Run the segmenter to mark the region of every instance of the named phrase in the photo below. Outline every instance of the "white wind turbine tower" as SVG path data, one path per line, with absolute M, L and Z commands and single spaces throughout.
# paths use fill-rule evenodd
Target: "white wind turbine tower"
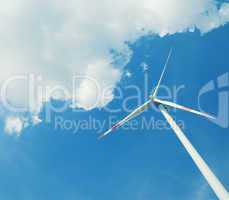
M 217 197 L 221 200 L 229 200 L 229 194 L 223 185 L 208 166 L 204 160 L 185 135 L 181 129 L 176 123 L 172 117 L 168 112 L 169 108 L 174 108 L 193 113 L 210 119 L 214 119 L 215 118 L 207 114 L 182 106 L 172 102 L 161 100 L 157 98 L 157 93 L 159 89 L 160 85 L 169 61 L 172 51 L 170 50 L 169 54 L 166 61 L 164 68 L 158 83 L 153 93 L 145 103 L 136 109 L 126 117 L 113 126 L 113 127 L 98 138 L 101 139 L 109 134 L 109 133 L 122 126 L 127 122 L 143 112 L 152 104 L 156 105 L 159 109 L 162 114 L 170 125 L 177 137 L 191 157 L 194 162 L 204 177 L 215 193 Z

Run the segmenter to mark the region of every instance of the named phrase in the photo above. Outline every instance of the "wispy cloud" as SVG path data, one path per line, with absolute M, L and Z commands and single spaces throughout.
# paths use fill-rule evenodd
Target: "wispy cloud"
M 14 133 L 17 135 L 19 135 L 22 130 L 24 125 L 23 124 L 23 120 L 18 117 L 8 117 L 6 120 L 5 131 L 10 135 Z

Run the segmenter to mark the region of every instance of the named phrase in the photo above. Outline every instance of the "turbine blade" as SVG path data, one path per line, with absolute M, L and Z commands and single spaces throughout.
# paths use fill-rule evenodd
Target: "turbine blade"
M 103 138 L 113 131 L 114 130 L 122 126 L 129 121 L 137 116 L 143 112 L 149 107 L 152 102 L 152 100 L 148 100 L 148 101 L 144 103 L 144 104 L 140 106 L 136 109 L 123 119 L 113 126 L 110 128 L 112 129 L 110 129 L 100 136 L 98 139 L 102 139 Z
M 110 133 L 112 130 L 112 128 L 110 129 L 103 134 L 98 137 L 99 141 L 100 140 Z
M 155 102 L 159 104 L 163 104 L 162 105 L 174 108 L 185 111 L 199 115 L 210 119 L 214 119 L 216 118 L 210 115 L 209 114 L 194 110 L 184 106 L 176 104 L 176 103 L 171 102 L 157 99 L 154 99 Z
M 157 85 L 155 88 L 153 95 L 153 97 L 156 97 L 158 91 L 163 77 L 165 73 L 168 63 L 172 53 L 172 49 L 170 49 L 168 56 L 165 63 L 164 68 L 161 75 Z

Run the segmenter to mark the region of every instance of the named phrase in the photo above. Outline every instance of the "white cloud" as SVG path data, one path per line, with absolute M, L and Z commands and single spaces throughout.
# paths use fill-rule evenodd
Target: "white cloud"
M 84 109 L 88 110 L 92 109 L 96 107 L 102 107 L 112 100 L 113 98 L 113 94 L 112 92 L 114 87 L 118 80 L 120 80 L 121 74 L 120 70 L 112 67 L 106 60 L 101 60 L 96 63 L 88 65 L 88 67 L 86 71 L 86 77 L 83 78 L 83 81 L 80 82 L 80 85 L 77 91 L 76 103 L 76 107 L 84 108 Z
M 10 135 L 16 134 L 18 136 L 20 135 L 22 130 L 27 127 L 31 125 L 37 125 L 42 122 L 38 115 L 32 115 L 28 118 L 29 117 L 17 116 L 12 116 L 14 115 L 6 117 L 5 124 L 5 132 Z
M 132 74 L 131 72 L 127 70 L 125 73 L 125 75 L 128 79 L 129 78 L 133 75 Z
M 218 7 L 212 6 L 209 10 L 209 11 L 204 14 L 201 19 L 197 22 L 196 27 L 202 31 L 204 33 L 212 30 L 213 29 L 217 28 L 222 25 L 225 25 L 229 20 L 229 3 L 223 3 L 219 9 L 216 8 Z
M 113 99 L 113 91 L 118 81 L 120 81 L 123 70 L 122 69 L 131 57 L 131 51 L 125 43 L 125 41 L 134 41 L 141 36 L 150 32 L 162 36 L 178 32 L 191 31 L 195 28 L 199 29 L 203 33 L 207 32 L 224 24 L 229 21 L 229 3 L 222 4 L 219 8 L 215 1 L 211 0 L 194 0 L 190 1 L 186 0 L 144 0 L 140 1 L 136 0 L 101 0 L 97 1 L 81 0 L 71 0 L 67 1 L 53 0 L 48 1 L 22 0 L 10 0 L 6 1 L 0 0 L 1 4 L 0 13 L 0 38 L 1 42 L 0 47 L 0 68 L 1 66 L 0 83 L 2 87 L 3 81 L 16 74 L 27 74 L 32 73 L 42 75 L 42 81 L 36 81 L 37 85 L 55 87 L 56 85 L 66 87 L 70 92 L 72 89 L 72 78 L 75 74 L 96 79 L 100 87 L 96 94 L 90 81 L 86 78 L 81 80 L 77 86 L 78 94 L 76 97 L 74 106 L 79 106 L 88 110 L 97 107 L 103 107 Z M 47 94 L 48 98 L 41 99 L 40 91 L 36 88 L 33 92 L 36 94 L 32 100 L 28 101 L 28 93 L 32 88 L 27 88 L 28 84 L 21 81 L 16 81 L 9 86 L 8 97 L 9 100 L 18 106 L 26 105 L 31 112 L 37 114 L 41 108 L 43 101 L 47 101 L 52 95 L 66 99 L 73 98 L 70 93 L 66 94 L 66 98 L 61 94 Z M 110 53 L 111 49 L 115 49 L 117 53 L 115 55 Z
M 5 132 L 9 134 L 10 135 L 11 135 L 15 133 L 16 135 L 20 135 L 21 131 L 22 131 L 24 122 L 23 121 L 21 118 L 17 117 L 9 117 L 6 119 L 5 128 Z
M 40 116 L 34 115 L 30 118 L 33 118 L 31 120 L 33 125 L 36 125 L 42 122 L 42 120 L 38 117 Z

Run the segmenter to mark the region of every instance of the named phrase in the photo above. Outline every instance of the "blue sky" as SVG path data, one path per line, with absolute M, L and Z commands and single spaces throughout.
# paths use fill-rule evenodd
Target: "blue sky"
M 126 130 L 120 129 L 102 141 L 97 141 L 98 131 L 94 130 L 80 130 L 74 135 L 71 130 L 55 129 L 55 116 L 61 116 L 68 120 L 82 120 L 90 117 L 100 120 L 108 119 L 113 114 L 106 111 L 103 108 L 81 113 L 72 112 L 70 109 L 62 113 L 52 113 L 53 120 L 49 123 L 42 122 L 38 125 L 26 128 L 19 137 L 4 134 L 4 123 L 1 124 L 0 145 L 0 198 L 6 200 L 16 199 L 20 200 L 63 199 L 73 200 L 108 199 L 129 199 L 134 200 L 165 199 L 216 200 L 215 196 L 188 155 L 171 130 L 144 130 L 140 129 L 134 130 Z M 129 85 L 133 84 L 143 88 L 143 82 L 144 72 L 140 66 L 143 61 L 149 65 L 148 71 L 150 87 L 155 87 L 170 47 L 174 50 L 167 72 L 163 80 L 163 84 L 169 87 L 176 85 L 185 85 L 185 89 L 180 92 L 177 101 L 181 104 L 196 108 L 198 92 L 203 85 L 228 71 L 229 62 L 227 56 L 229 49 L 228 44 L 229 26 L 227 25 L 202 36 L 198 31 L 191 33 L 180 33 L 165 37 L 151 36 L 144 37 L 129 45 L 133 51 L 133 55 L 125 69 L 133 75 L 122 79 L 118 85 L 125 91 L 123 99 L 112 101 L 108 106 L 119 107 L 124 99 L 134 92 L 124 89 Z M 194 145 L 226 187 L 229 188 L 229 141 L 228 128 L 223 128 L 200 117 L 187 113 L 176 111 L 171 114 L 178 120 L 185 120 L 185 132 Z M 213 114 L 217 112 L 217 90 L 203 96 L 202 103 L 206 110 Z M 152 116 L 156 119 L 163 119 L 159 112 L 158 113 L 150 109 L 142 115 L 149 120 Z M 119 120 L 128 113 L 122 111 L 114 115 Z M 130 106 L 137 106 L 133 99 Z M 105 126 L 103 132 L 109 127 Z M 141 120 L 142 116 L 137 119 Z
M 229 99 L 228 67 L 229 5 L 228 1 L 198 0 L 187 1 L 179 0 L 148 0 L 136 1 L 108 0 L 99 2 L 87 0 L 69 0 L 68 3 L 57 1 L 9 0 L 3 2 L 0 11 L 0 54 L 0 64 L 1 68 L 0 83 L 0 199 L 9 200 L 63 200 L 115 200 L 119 199 L 134 200 L 217 200 L 215 195 L 159 112 L 152 107 L 125 126 L 117 130 L 100 142 L 96 138 L 111 126 L 110 120 L 117 121 L 121 119 L 145 100 L 152 92 L 160 76 L 166 58 L 171 48 L 173 52 L 158 95 L 162 99 L 169 100 L 199 110 L 198 97 L 200 97 L 200 105 L 203 110 L 216 116 L 217 120 L 213 122 L 192 114 L 170 109 L 171 114 L 182 127 L 187 136 L 228 190 L 229 188 L 229 137 L 228 133 Z M 72 84 L 72 80 L 79 75 L 84 76 L 75 89 Z M 95 79 L 101 89 L 97 94 L 94 86 L 86 77 Z M 11 109 L 7 103 L 25 109 L 21 111 Z M 220 87 L 218 79 L 226 82 L 226 87 Z M 55 109 L 68 105 L 61 113 Z M 72 88 L 77 90 L 77 97 L 71 94 Z M 175 87 L 180 87 L 179 92 L 173 92 Z M 167 91 L 173 93 L 169 99 Z M 200 93 L 209 88 L 208 92 Z M 105 97 L 101 96 L 106 90 Z M 113 109 L 119 109 L 116 113 Z M 50 113 L 50 119 L 46 118 Z

